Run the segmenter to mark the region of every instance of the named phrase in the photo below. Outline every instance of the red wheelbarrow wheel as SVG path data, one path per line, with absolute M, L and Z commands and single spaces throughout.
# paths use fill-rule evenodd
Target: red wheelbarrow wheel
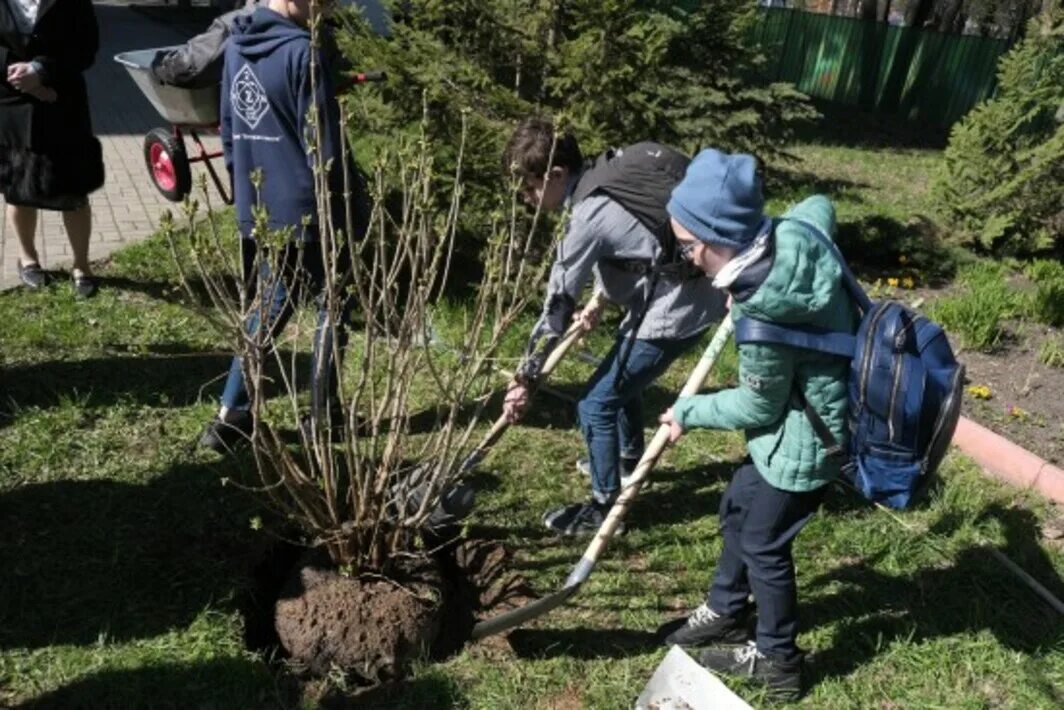
M 144 156 L 148 170 L 156 187 L 165 198 L 174 202 L 181 202 L 191 189 L 191 175 L 189 163 L 183 142 L 164 128 L 154 128 L 146 135 L 144 141 Z

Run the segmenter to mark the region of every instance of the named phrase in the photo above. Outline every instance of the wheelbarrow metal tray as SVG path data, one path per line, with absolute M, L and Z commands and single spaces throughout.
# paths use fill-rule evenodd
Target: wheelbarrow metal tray
M 115 61 L 124 66 L 134 81 L 163 119 L 176 126 L 216 126 L 219 121 L 219 86 L 190 89 L 164 84 L 157 79 L 151 71 L 151 63 L 158 52 L 173 49 L 173 47 L 164 47 L 123 52 L 115 56 Z

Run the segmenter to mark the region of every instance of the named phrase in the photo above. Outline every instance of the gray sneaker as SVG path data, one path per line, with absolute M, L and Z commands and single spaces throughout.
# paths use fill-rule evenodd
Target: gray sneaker
M 34 262 L 27 265 L 23 265 L 20 259 L 17 263 L 17 274 L 22 283 L 27 287 L 34 290 L 42 288 L 48 284 L 48 278 L 47 274 L 38 263 Z
M 98 291 L 98 287 L 97 283 L 93 277 L 87 274 L 80 273 L 72 276 L 73 286 L 75 296 L 82 299 L 86 299 L 95 296 Z
M 735 647 L 718 646 L 709 648 L 702 652 L 699 657 L 700 664 L 712 672 L 719 675 L 745 676 L 766 687 L 770 699 L 779 702 L 792 702 L 798 700 L 803 693 L 805 686 L 802 660 L 800 656 L 794 660 L 788 661 L 769 657 L 761 653 L 753 641 L 749 641 L 746 645 Z
M 690 614 L 683 626 L 665 638 L 665 645 L 698 646 L 714 643 L 746 643 L 751 637 L 751 616 L 752 608 L 748 608 L 736 616 L 727 616 L 711 609 L 708 602 L 704 602 Z

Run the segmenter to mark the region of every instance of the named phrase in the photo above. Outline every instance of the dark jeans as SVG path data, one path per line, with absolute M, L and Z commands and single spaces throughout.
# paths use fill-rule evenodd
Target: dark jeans
M 657 339 L 651 340 L 636 339 L 633 344 L 619 388 L 617 382 L 620 371 L 618 359 L 627 336 L 619 336 L 610 351 L 590 379 L 587 392 L 578 404 L 578 419 L 588 447 L 594 498 L 600 502 L 608 502 L 620 488 L 619 457 L 640 458 L 644 447 L 644 417 L 642 393 L 675 359 L 694 345 L 701 338 L 699 334 L 678 340 Z
M 347 341 L 347 324 L 354 299 L 347 298 L 336 316 L 337 322 L 332 322 L 324 298 L 325 277 L 320 242 L 305 242 L 301 250 L 291 241 L 277 261 L 282 275 L 275 279 L 269 258 L 260 259 L 257 289 L 263 290 L 262 301 L 265 305 L 268 339 L 261 331 L 261 308 L 256 307 L 245 322 L 246 333 L 259 336 L 259 343 L 268 343 L 281 332 L 293 314 L 295 306 L 308 292 L 318 298 L 318 320 L 313 342 L 310 383 L 311 387 L 312 411 L 319 414 L 324 411 L 323 407 L 336 397 L 336 378 L 332 377 L 333 367 L 333 333 L 342 353 Z M 232 362 L 221 400 L 222 405 L 232 410 L 247 410 L 251 404 L 245 383 L 241 358 L 236 355 Z M 244 278 L 249 279 L 256 260 L 257 246 L 253 239 L 241 239 Z M 348 260 L 342 256 L 338 264 L 341 274 L 346 268 Z
M 747 605 L 748 596 L 752 591 L 758 611 L 756 640 L 759 651 L 768 656 L 786 661 L 794 660 L 799 654 L 796 642 L 798 622 L 795 572 L 792 555 L 792 542 L 820 505 L 826 486 L 810 492 L 798 493 L 781 490 L 770 485 L 749 461 L 736 470 L 721 502 L 719 516 L 724 545 L 708 598 L 710 607 L 719 614 L 736 615 Z

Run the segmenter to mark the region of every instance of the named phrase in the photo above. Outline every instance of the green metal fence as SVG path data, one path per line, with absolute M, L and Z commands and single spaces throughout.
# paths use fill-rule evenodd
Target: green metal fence
M 753 33 L 764 49 L 768 60 L 766 70 L 768 79 L 793 83 L 803 92 L 816 97 L 902 115 L 910 119 L 947 127 L 967 113 L 975 104 L 990 96 L 995 89 L 997 59 L 1009 48 L 1007 41 L 891 26 L 878 22 L 778 8 L 765 8 Z

